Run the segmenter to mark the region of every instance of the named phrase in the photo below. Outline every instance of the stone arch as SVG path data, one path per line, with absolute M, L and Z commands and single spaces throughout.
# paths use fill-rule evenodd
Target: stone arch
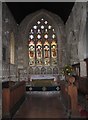
M 31 66 L 29 69 L 29 74 L 33 74 L 33 68 Z
M 47 68 L 43 67 L 41 69 L 41 74 L 46 74 L 46 69 Z
M 58 68 L 55 66 L 53 69 L 53 74 L 58 74 Z
M 49 67 L 47 69 L 47 74 L 52 74 L 52 69 L 53 68 Z
M 40 70 L 37 66 L 35 69 L 35 73 L 34 71 L 35 74 L 40 74 Z
M 19 33 L 18 37 L 19 35 L 19 40 L 22 40 L 23 45 L 21 46 L 25 49 L 23 53 L 25 57 L 26 55 L 27 57 L 28 50 L 27 43 L 28 43 L 27 40 L 28 40 L 29 28 L 30 30 L 32 25 L 33 27 L 33 25 L 36 21 L 37 20 L 42 17 L 44 17 L 46 19 L 54 26 L 56 35 L 57 37 L 57 41 L 58 47 L 57 45 L 58 51 L 58 56 L 57 54 L 58 60 L 58 67 L 62 65 L 62 60 L 60 59 L 62 55 L 63 48 L 62 46 L 64 45 L 62 45 L 65 38 L 64 35 L 65 37 L 65 32 L 63 31 L 64 29 L 64 24 L 60 17 L 57 15 L 51 12 L 44 9 L 40 9 L 42 10 L 39 10 L 25 17 L 25 18 L 21 23 L 19 27 L 19 31 L 18 35 Z M 28 65 L 28 59 L 29 61 L 28 57 L 25 59 L 24 57 L 24 66 L 27 67 Z M 64 59 L 64 56 L 63 57 Z

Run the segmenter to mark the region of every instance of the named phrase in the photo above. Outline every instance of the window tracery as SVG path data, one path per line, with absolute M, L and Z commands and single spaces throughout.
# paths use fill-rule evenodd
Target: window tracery
M 51 24 L 46 19 L 42 18 L 37 21 L 36 22 L 31 28 L 29 32 L 29 65 L 32 66 L 44 66 L 57 65 L 57 40 L 56 40 L 57 38 L 56 37 L 55 30 Z

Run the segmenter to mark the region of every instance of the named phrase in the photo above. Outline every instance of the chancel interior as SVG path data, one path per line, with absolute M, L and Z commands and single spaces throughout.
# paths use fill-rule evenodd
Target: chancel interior
M 88 33 L 88 2 L 75 2 L 69 15 L 65 23 L 64 22 L 59 15 L 46 9 L 40 9 L 34 12 L 29 14 L 18 24 L 14 18 L 14 16 L 9 8 L 8 4 L 2 2 L 2 47 L 0 48 L 2 52 L 1 60 L 2 62 L 2 119 L 7 118 L 11 119 L 20 118 L 79 118 L 88 118 Z M 30 10 L 30 5 L 29 8 Z

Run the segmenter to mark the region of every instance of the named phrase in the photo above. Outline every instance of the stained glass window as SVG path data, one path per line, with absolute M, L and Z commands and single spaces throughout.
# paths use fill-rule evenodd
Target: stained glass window
M 32 66 L 44 66 L 57 65 L 57 38 L 55 32 L 55 30 L 52 24 L 49 24 L 51 23 L 47 20 L 43 18 L 41 18 L 37 20 L 36 21 L 29 31 L 29 39 L 28 37 L 29 41 L 29 65 Z

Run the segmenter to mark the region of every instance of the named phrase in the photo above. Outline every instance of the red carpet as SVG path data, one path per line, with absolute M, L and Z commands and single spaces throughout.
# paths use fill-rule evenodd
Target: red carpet
M 81 110 L 80 113 L 81 116 L 84 117 L 88 117 L 88 112 L 85 110 Z
M 79 111 L 81 116 L 84 117 L 88 117 L 88 111 L 86 111 L 81 105 L 77 105 L 79 106 Z

